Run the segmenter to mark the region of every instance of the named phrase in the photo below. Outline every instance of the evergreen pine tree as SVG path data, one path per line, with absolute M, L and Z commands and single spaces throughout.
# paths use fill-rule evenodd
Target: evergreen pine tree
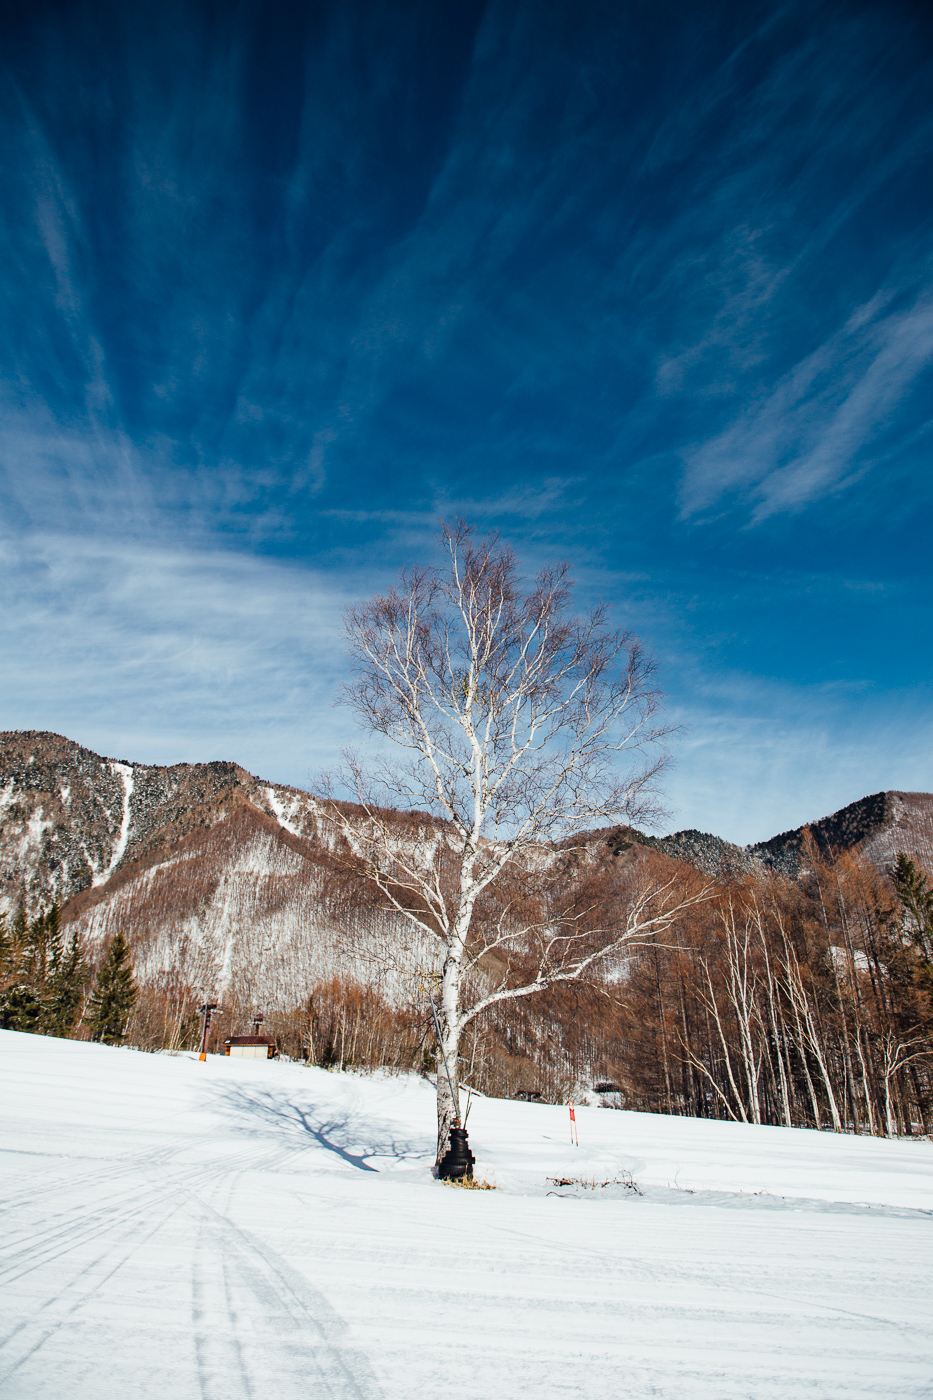
M 73 933 L 67 946 L 63 947 L 59 936 L 56 943 L 56 951 L 52 962 L 47 996 L 45 1002 L 44 1033 L 54 1036 L 68 1037 L 74 1029 L 80 1009 L 87 976 L 87 969 L 77 933 Z
M 34 988 L 27 983 L 16 983 L 7 987 L 0 1001 L 0 1028 L 32 1033 L 41 1034 L 45 1009 Z
M 11 933 L 10 953 L 14 977 L 18 975 L 29 944 L 29 926 L 25 906 L 24 896 L 17 909 L 13 922 Z
M 106 957 L 97 974 L 95 984 L 84 1019 L 91 1032 L 92 1040 L 112 1044 L 123 1043 L 128 1022 L 134 1008 L 138 993 L 133 974 L 128 945 L 122 932 L 118 932 L 111 941 Z
M 4 983 L 0 1006 L 0 1028 L 41 1034 L 44 1008 L 33 978 L 34 958 L 34 927 L 28 922 L 24 899 L 18 909 L 4 947 Z
M 915 986 L 920 990 L 925 1002 L 922 1019 L 928 1026 L 933 1018 L 933 885 L 917 864 L 904 853 L 899 853 L 892 874 L 895 890 L 903 911 L 907 933 L 912 943 L 913 979 Z
M 906 916 L 911 937 L 918 949 L 929 960 L 933 954 L 933 889 L 929 880 L 915 862 L 903 853 L 899 852 L 893 872 L 893 880 L 896 892 Z
M 46 927 L 46 945 L 49 976 L 52 970 L 61 960 L 63 953 L 63 937 L 61 923 L 61 910 L 58 902 L 53 902 L 45 915 Z
M 27 926 L 25 944 L 20 957 L 24 975 L 23 979 L 33 986 L 41 999 L 48 979 L 50 962 L 54 956 L 55 948 L 53 935 L 60 945 L 60 917 L 57 905 L 53 904 L 48 911 L 40 911 Z

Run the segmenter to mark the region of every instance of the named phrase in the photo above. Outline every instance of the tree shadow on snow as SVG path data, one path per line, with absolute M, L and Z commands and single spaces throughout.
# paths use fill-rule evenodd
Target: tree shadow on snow
M 284 1127 L 296 1135 L 307 1136 L 323 1149 L 359 1171 L 378 1173 L 379 1168 L 370 1164 L 370 1159 L 383 1158 L 395 1161 L 424 1161 L 428 1153 L 427 1148 L 397 1135 L 390 1125 L 373 1120 L 367 1116 L 349 1111 L 340 1115 L 322 1116 L 313 1106 L 308 1107 L 279 1096 L 272 1091 L 238 1085 L 226 1085 L 219 1089 L 218 1098 L 238 1114 L 246 1116 L 254 1122 L 258 1119 L 280 1128 Z

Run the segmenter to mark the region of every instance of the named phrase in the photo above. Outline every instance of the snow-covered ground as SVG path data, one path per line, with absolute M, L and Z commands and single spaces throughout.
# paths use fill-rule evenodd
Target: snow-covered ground
M 0 1031 L 2 1243 L 0 1249 L 0 1393 L 8 1400 L 267 1400 L 342 1398 L 509 1400 L 520 1396 L 690 1400 L 933 1395 L 933 1146 L 589 1109 L 578 1110 L 580 1148 L 568 1145 L 567 1109 L 474 1098 L 469 1126 L 478 1172 L 501 1190 L 457 1191 L 431 1179 L 433 1092 L 417 1079 L 365 1078 L 282 1064 L 150 1055 Z M 629 1172 L 643 1195 L 618 1185 Z M 590 1183 L 556 1187 L 550 1178 Z

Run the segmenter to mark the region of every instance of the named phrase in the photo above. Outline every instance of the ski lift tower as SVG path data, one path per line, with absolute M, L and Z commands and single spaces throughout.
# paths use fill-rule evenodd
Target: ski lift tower
M 206 1003 L 197 1009 L 203 1018 L 201 1043 L 199 1057 L 199 1061 L 206 1061 L 208 1037 L 211 1021 L 212 1012 L 218 1008 L 218 1003 Z

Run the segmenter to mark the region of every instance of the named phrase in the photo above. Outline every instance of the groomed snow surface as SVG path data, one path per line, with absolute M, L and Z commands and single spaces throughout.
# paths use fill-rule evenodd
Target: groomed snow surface
M 474 1099 L 468 1126 L 479 1175 L 498 1184 L 497 1192 L 455 1190 L 431 1178 L 433 1093 L 417 1078 L 360 1077 L 277 1063 L 161 1056 L 0 1031 L 3 1205 L 0 1392 L 8 1400 L 205 1400 L 354 1398 L 492 1400 L 532 1397 L 724 1399 L 933 1396 L 933 1146 L 586 1108 L 578 1111 L 580 1148 L 569 1146 L 566 1108 Z M 644 1194 L 599 1184 L 629 1172 Z M 548 1178 L 583 1180 L 598 1186 L 555 1186 Z

